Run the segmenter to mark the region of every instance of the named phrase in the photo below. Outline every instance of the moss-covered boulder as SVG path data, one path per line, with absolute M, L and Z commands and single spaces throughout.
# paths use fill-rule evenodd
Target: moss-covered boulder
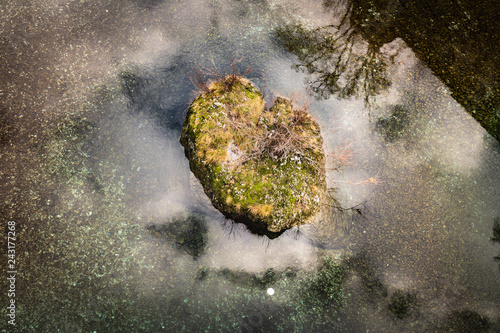
M 245 223 L 255 230 L 278 232 L 297 225 L 312 222 L 318 210 L 326 188 L 325 173 L 325 158 L 322 139 L 319 126 L 306 111 L 293 108 L 292 101 L 278 97 L 273 106 L 267 110 L 261 93 L 249 80 L 231 75 L 210 85 L 191 104 L 185 119 L 180 141 L 184 147 L 193 174 L 200 180 L 205 192 L 211 200 L 214 206 L 226 216 L 236 221 Z

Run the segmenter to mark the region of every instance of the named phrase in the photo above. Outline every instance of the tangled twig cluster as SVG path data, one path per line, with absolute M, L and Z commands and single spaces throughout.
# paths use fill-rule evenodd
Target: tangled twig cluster
M 285 159 L 292 155 L 298 155 L 306 157 L 305 150 L 322 150 L 322 145 L 317 143 L 313 144 L 305 137 L 301 135 L 302 129 L 303 119 L 299 116 L 295 116 L 295 114 L 304 113 L 304 111 L 294 111 L 294 118 L 288 125 L 282 122 L 274 124 L 273 128 L 269 133 L 259 140 L 256 151 L 258 155 L 266 154 L 275 159 Z
M 214 81 L 223 83 L 223 88 L 226 92 L 230 90 L 234 83 L 251 72 L 252 70 L 251 65 L 247 68 L 243 70 L 238 70 L 237 64 L 241 62 L 242 58 L 239 59 L 231 58 L 231 62 L 229 66 L 229 72 L 222 71 L 216 66 L 215 61 L 212 56 L 211 60 L 212 68 L 200 64 L 199 67 L 193 69 L 192 73 L 188 75 L 192 84 L 196 87 L 199 92 L 205 93 L 210 91 L 210 83 Z
M 260 159 L 268 156 L 272 159 L 277 161 L 279 160 L 284 161 L 288 159 L 298 159 L 306 161 L 315 168 L 318 173 L 324 173 L 324 161 L 320 161 L 316 158 L 312 157 L 314 153 L 317 156 L 323 155 L 323 145 L 321 140 L 317 140 L 303 135 L 305 123 L 313 121 L 305 110 L 294 110 L 289 122 L 276 121 L 268 127 L 261 120 L 262 131 L 255 131 L 252 139 L 255 143 L 252 148 L 246 154 L 242 161 L 244 163 L 252 159 Z M 267 116 L 270 117 L 276 116 L 268 111 Z

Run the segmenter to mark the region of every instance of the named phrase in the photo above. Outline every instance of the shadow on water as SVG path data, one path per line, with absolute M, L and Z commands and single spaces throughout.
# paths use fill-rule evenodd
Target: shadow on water
M 340 15 L 341 19 L 328 25 L 313 29 L 300 24 L 291 24 L 277 29 L 276 34 L 281 43 L 298 57 L 298 64 L 293 67 L 310 74 L 309 84 L 313 92 L 320 98 L 326 98 L 332 95 L 342 98 L 361 95 L 368 102 L 392 85 L 386 70 L 392 65 L 402 46 L 394 40 L 400 37 L 414 52 L 452 92 L 452 97 L 458 102 L 496 139 L 500 141 L 500 91 L 499 44 L 496 38 L 499 23 L 491 13 L 499 13 L 499 3 L 493 0 L 485 1 L 478 6 L 476 1 L 413 1 L 379 0 L 370 1 L 354 0 L 324 0 L 325 11 L 333 11 L 333 17 Z
M 417 309 L 418 303 L 416 297 L 414 294 L 408 292 L 404 292 L 398 289 L 391 297 L 389 305 L 387 307 L 390 312 L 399 319 L 401 319 L 409 317 L 416 312 L 416 307 Z
M 231 224 L 232 223 L 239 223 L 244 224 L 247 229 L 253 234 L 260 236 L 265 236 L 269 239 L 276 239 L 281 235 L 287 230 L 283 230 L 278 232 L 272 232 L 268 230 L 266 226 L 259 225 L 254 222 L 240 218 L 237 222 L 232 220 Z M 230 219 L 229 215 L 227 218 Z
M 500 243 L 500 217 L 495 217 L 493 227 L 493 236 L 491 239 L 492 242 Z M 499 270 L 500 268 L 500 252 L 499 255 L 494 257 L 494 260 L 498 262 L 499 262 Z
M 492 324 L 489 319 L 483 316 L 476 312 L 468 310 L 463 310 L 461 311 L 453 311 L 446 319 L 444 323 L 440 328 L 439 332 L 448 332 L 467 333 L 478 332 L 476 333 L 487 332 L 491 332 Z
M 139 7 L 150 9 L 154 8 L 154 7 L 159 5 L 166 0 L 132 0 L 135 4 L 136 2 Z
M 150 72 L 140 68 L 121 72 L 120 77 L 122 92 L 128 99 L 131 112 L 153 116 L 156 120 L 157 124 L 168 130 L 173 130 L 179 132 L 183 121 L 184 112 L 189 104 L 192 94 L 192 87 L 187 74 L 192 66 L 186 59 L 181 56 L 177 56 L 169 66 L 158 71 Z
M 375 125 L 375 129 L 384 137 L 387 142 L 392 142 L 404 136 L 406 130 L 408 132 L 408 128 L 412 119 L 411 119 L 409 111 L 402 105 L 392 105 L 389 114 L 386 115 L 377 119 Z
M 191 214 L 188 216 L 175 216 L 161 224 L 153 224 L 147 227 L 147 228 L 153 236 L 168 243 L 172 243 L 176 250 L 187 253 L 195 260 L 203 254 L 205 250 L 207 242 L 207 234 L 208 230 L 205 222 L 202 216 Z
M 346 260 L 346 264 L 354 271 L 358 274 L 367 297 L 373 300 L 382 299 L 387 297 L 388 293 L 387 288 L 381 281 L 377 274 L 366 253 L 362 252 Z
M 348 296 L 344 291 L 343 285 L 350 272 L 350 267 L 343 262 L 339 262 L 325 256 L 321 262 L 319 268 L 311 270 L 300 270 L 290 267 L 278 270 L 271 268 L 262 273 L 251 273 L 243 270 L 223 269 L 219 270 L 206 268 L 201 268 L 196 280 L 205 283 L 210 281 L 227 282 L 241 290 L 249 288 L 264 291 L 269 288 L 276 288 L 276 293 L 287 292 L 287 302 L 275 301 L 264 302 L 251 296 L 242 304 L 239 310 L 241 317 L 238 324 L 240 332 L 313 332 L 340 331 L 345 324 L 339 321 L 342 309 L 346 304 Z

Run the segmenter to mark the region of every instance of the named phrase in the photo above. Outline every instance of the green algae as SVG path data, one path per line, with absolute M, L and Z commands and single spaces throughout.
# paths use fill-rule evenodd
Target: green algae
M 261 92 L 249 81 L 242 78 L 227 78 L 212 84 L 207 91 L 199 95 L 192 103 L 186 116 L 180 141 L 184 147 L 192 171 L 202 184 L 205 192 L 211 200 L 215 207 L 228 217 L 238 222 L 243 222 L 270 232 L 278 232 L 297 225 L 311 222 L 318 210 L 326 188 L 324 164 L 323 140 L 318 125 L 306 111 L 296 109 L 290 100 L 278 97 L 273 106 L 267 111 Z

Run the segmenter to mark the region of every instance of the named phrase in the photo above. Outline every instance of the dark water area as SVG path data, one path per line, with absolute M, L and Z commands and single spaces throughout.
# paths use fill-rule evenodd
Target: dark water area
M 500 150 L 498 140 L 498 46 L 494 3 L 475 6 L 469 1 L 263 1 L 237 0 L 181 1 L 6 1 L 0 5 L 0 194 L 2 277 L 0 285 L 0 331 L 8 332 L 500 332 Z M 227 219 L 213 207 L 193 175 L 178 139 L 186 110 L 196 94 L 189 76 L 198 65 L 225 71 L 233 59 L 240 59 L 238 70 L 253 69 L 247 76 L 262 90 L 269 105 L 276 96 L 290 96 L 309 105 L 309 111 L 322 127 L 326 152 L 353 151 L 349 164 L 326 174 L 334 200 L 327 201 L 314 223 L 285 231 L 275 239 L 251 233 L 246 226 Z
M 382 38 L 401 37 L 415 53 L 450 90 L 453 98 L 487 130 L 495 139 L 500 140 L 500 55 L 500 46 L 497 32 L 499 27 L 497 16 L 500 11 L 500 3 L 489 0 L 480 2 L 474 1 L 383 1 L 365 2 L 352 2 L 358 9 L 360 18 L 369 18 L 369 22 L 378 21 L 370 14 L 377 11 L 384 11 L 384 29 L 369 29 L 370 23 L 362 30 L 368 41 L 377 42 Z

